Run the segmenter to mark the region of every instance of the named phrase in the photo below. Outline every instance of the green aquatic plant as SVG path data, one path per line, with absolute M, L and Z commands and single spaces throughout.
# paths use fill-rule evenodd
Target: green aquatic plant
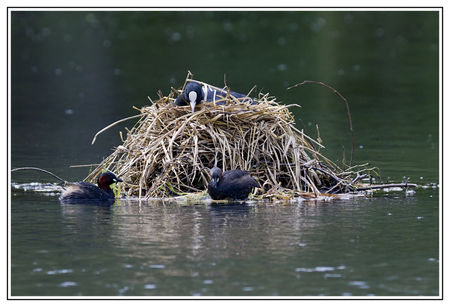
M 111 189 L 113 190 L 115 197 L 116 198 L 120 198 L 121 196 L 121 183 L 115 183 L 111 185 Z

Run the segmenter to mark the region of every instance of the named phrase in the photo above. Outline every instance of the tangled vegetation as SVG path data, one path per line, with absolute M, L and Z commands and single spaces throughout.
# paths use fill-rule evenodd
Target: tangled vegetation
M 147 197 L 167 197 L 205 191 L 209 180 L 209 168 L 216 164 L 224 170 L 241 169 L 249 171 L 261 186 L 252 197 L 259 198 L 280 198 L 289 199 L 297 196 L 310 197 L 353 192 L 364 188 L 357 182 L 372 175 L 374 169 L 365 166 L 348 167 L 344 170 L 321 154 L 320 149 L 324 147 L 319 139 L 314 139 L 295 127 L 295 119 L 290 109 L 299 106 L 279 104 L 274 97 L 264 94 L 254 99 L 256 104 L 240 100 L 230 94 L 221 101 L 203 103 L 198 111 L 192 112 L 189 106 L 182 107 L 173 105 L 174 99 L 183 91 L 184 87 L 173 91 L 167 96 L 160 95 L 159 99 L 150 105 L 139 109 L 138 122 L 128 131 L 123 144 L 116 147 L 113 153 L 98 165 L 86 179 L 92 181 L 104 168 L 113 172 L 124 180 L 122 191 L 128 196 Z M 185 82 L 194 81 L 189 74 Z M 96 135 L 113 126 L 117 122 L 102 130 Z

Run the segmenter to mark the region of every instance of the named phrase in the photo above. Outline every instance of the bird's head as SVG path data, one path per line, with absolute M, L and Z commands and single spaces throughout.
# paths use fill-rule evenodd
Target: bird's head
M 204 98 L 204 94 L 202 88 L 202 87 L 199 83 L 193 82 L 189 82 L 186 86 L 183 94 L 184 98 L 190 105 L 193 113 L 195 109 L 195 106 L 201 102 Z
M 212 186 L 217 186 L 219 183 L 223 178 L 223 174 L 221 169 L 215 166 L 210 171 L 211 179 L 211 183 L 214 185 Z

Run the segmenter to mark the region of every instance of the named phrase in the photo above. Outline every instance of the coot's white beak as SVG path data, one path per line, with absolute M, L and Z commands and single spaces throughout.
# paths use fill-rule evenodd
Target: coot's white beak
M 191 91 L 191 93 L 190 91 L 188 95 L 189 97 L 190 104 L 191 106 L 192 112 L 194 112 L 196 104 L 197 94 L 195 91 Z

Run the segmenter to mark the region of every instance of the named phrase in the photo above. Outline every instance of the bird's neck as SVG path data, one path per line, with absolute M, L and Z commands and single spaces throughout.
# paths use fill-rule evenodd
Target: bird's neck
M 98 187 L 103 190 L 108 192 L 111 191 L 113 190 L 111 189 L 109 184 L 102 183 L 98 183 Z

